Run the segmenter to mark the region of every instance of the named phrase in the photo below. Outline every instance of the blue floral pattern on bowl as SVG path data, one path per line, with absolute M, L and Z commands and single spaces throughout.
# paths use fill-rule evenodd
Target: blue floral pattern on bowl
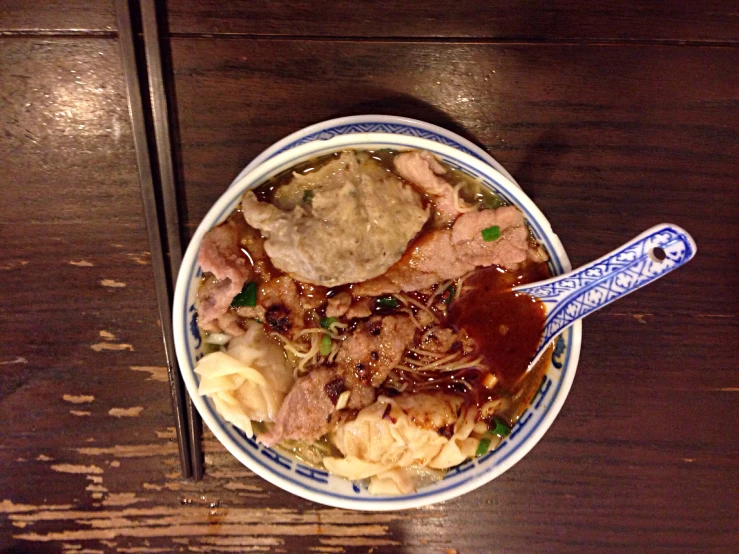
M 501 442 L 497 449 L 479 458 L 467 461 L 448 472 L 444 480 L 414 493 L 397 497 L 380 497 L 371 495 L 361 483 L 352 483 L 297 461 L 278 449 L 268 448 L 253 440 L 221 418 L 209 398 L 199 398 L 203 403 L 197 408 L 208 413 L 203 418 L 216 422 L 221 440 L 233 454 L 257 473 L 279 483 L 281 487 L 302 496 L 309 490 L 313 499 L 332 506 L 371 510 L 386 509 L 399 509 L 426 504 L 455 496 L 454 491 L 474 482 L 487 482 L 489 473 L 499 474 L 515 463 L 517 451 L 527 452 L 532 446 L 528 440 L 533 435 L 538 439 L 550 425 L 571 385 L 580 351 L 580 328 L 578 324 L 566 330 L 558 340 L 552 364 L 543 378 L 532 402 L 515 424 L 510 435 Z M 548 262 L 553 275 L 562 274 L 570 269 L 566 255 L 550 229 L 544 229 L 541 223 L 514 197 L 521 192 L 510 193 L 511 182 L 504 186 L 505 177 L 495 178 L 496 172 L 488 169 L 482 172 L 429 146 L 425 146 L 446 163 L 476 178 L 508 202 L 521 208 L 534 235 L 554 255 Z M 198 376 L 191 369 L 202 355 L 202 340 L 196 324 L 194 302 L 201 269 L 195 265 L 189 268 L 183 266 L 178 283 L 186 283 L 183 327 L 174 331 L 185 337 L 186 363 L 180 362 L 185 380 L 195 380 L 188 385 L 191 395 L 199 383 Z M 221 210 L 214 221 L 222 221 L 238 206 L 238 196 Z M 401 139 L 396 142 L 383 140 L 383 147 L 395 148 L 404 146 Z M 181 351 L 178 347 L 178 357 L 182 358 Z M 392 508 L 386 505 L 392 499 Z M 256 177 L 255 182 L 261 182 L 260 177 Z

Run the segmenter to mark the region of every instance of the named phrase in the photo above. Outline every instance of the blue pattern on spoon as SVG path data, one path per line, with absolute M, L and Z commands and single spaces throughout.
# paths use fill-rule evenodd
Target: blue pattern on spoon
M 572 271 L 547 280 L 514 287 L 514 291 L 526 293 L 541 300 L 547 309 L 544 331 L 532 363 L 536 362 L 552 341 L 565 329 L 578 320 L 624 296 L 652 282 L 688 262 L 696 254 L 696 245 L 692 237 L 684 230 L 672 224 L 662 224 L 651 228 L 617 249 L 593 262 Z

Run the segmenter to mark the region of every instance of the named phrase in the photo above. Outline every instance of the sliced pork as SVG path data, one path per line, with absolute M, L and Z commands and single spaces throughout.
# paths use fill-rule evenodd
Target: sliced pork
M 265 309 L 264 320 L 270 330 L 293 337 L 305 327 L 304 319 L 305 311 L 301 303 L 301 298 L 296 283 L 289 276 L 283 275 L 259 286 L 257 297 L 257 304 Z
M 204 327 L 227 311 L 233 298 L 241 291 L 244 284 L 253 277 L 253 263 L 242 248 L 241 239 L 249 233 L 248 227 L 241 214 L 235 213 L 224 222 L 211 230 L 203 238 L 197 259 L 204 273 L 209 273 L 213 276 L 206 280 L 198 291 L 196 305 L 198 312 L 199 324 Z
M 515 269 L 530 257 L 541 258 L 543 252 L 529 253 L 536 249 L 530 244 L 523 216 L 519 210 L 510 206 L 492 210 L 484 210 L 460 215 L 450 230 L 438 230 L 426 234 L 411 247 L 402 258 L 380 277 L 353 286 L 352 291 L 353 296 L 376 296 L 407 291 L 417 291 L 449 279 L 459 278 L 476 268 L 497 265 L 507 269 Z M 488 242 L 482 237 L 482 230 L 498 226 L 499 238 Z
M 267 446 L 272 446 L 286 439 L 300 440 L 312 443 L 330 430 L 330 417 L 334 409 L 337 398 L 336 389 L 340 395 L 343 390 L 343 380 L 333 368 L 322 367 L 297 380 L 285 398 L 278 412 L 275 425 L 268 433 L 259 436 L 259 440 Z
M 343 342 L 336 359 L 341 372 L 347 375 L 351 375 L 366 385 L 379 386 L 386 378 L 389 372 L 399 363 L 407 349 L 413 341 L 416 329 L 410 318 L 404 315 L 392 315 L 383 317 L 377 316 L 359 324 L 352 334 Z
M 412 151 L 397 155 L 394 159 L 394 165 L 397 172 L 406 180 L 413 184 L 421 191 L 430 197 L 436 207 L 435 222 L 438 227 L 445 227 L 452 223 L 460 214 L 455 199 L 456 194 L 451 184 L 442 177 L 447 171 L 432 154 L 426 151 Z
M 408 316 L 388 316 L 384 318 L 378 317 L 362 324 L 344 341 L 337 357 L 336 367 L 319 367 L 297 381 L 286 397 L 278 413 L 275 426 L 267 434 L 260 436 L 260 441 L 269 446 L 288 439 L 312 442 L 328 432 L 339 395 L 346 390 L 351 391 L 346 408 L 357 410 L 364 408 L 375 401 L 375 386 L 384 381 L 391 369 L 398 364 L 414 337 L 415 328 Z

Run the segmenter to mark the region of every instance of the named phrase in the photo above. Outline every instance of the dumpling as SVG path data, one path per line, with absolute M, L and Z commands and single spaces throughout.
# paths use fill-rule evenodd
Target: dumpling
M 201 378 L 198 391 L 199 395 L 207 395 L 212 399 L 218 412 L 228 421 L 246 433 L 250 437 L 254 435 L 251 421 L 261 421 L 272 422 L 293 382 L 293 369 L 287 360 L 281 347 L 272 341 L 264 333 L 262 324 L 251 321 L 244 335 L 232 338 L 226 352 L 214 352 L 203 357 L 196 366 L 195 371 Z
M 418 193 L 394 174 L 387 171 L 377 161 L 370 158 L 360 161 L 355 152 L 346 152 L 317 171 L 303 175 L 297 174 L 278 196 L 278 205 L 285 206 L 283 210 L 268 202 L 261 202 L 252 191 L 245 192 L 242 201 L 243 215 L 249 225 L 260 230 L 265 237 L 264 248 L 275 266 L 300 281 L 329 287 L 364 281 L 382 274 L 403 255 L 409 243 L 422 228 L 429 216 Z M 305 200 L 295 204 L 296 191 Z
M 408 475 L 395 470 L 407 468 L 445 469 L 457 465 L 474 454 L 479 441 L 469 436 L 475 425 L 475 410 L 465 410 L 457 417 L 457 397 L 451 396 L 417 394 L 400 396 L 395 399 L 380 397 L 377 402 L 360 411 L 355 420 L 342 423 L 331 434 L 332 441 L 345 457 L 324 457 L 324 465 L 330 472 L 352 480 L 371 479 L 370 486 L 373 490 L 407 492 L 415 486 Z M 439 429 L 449 426 L 450 438 L 439 433 Z

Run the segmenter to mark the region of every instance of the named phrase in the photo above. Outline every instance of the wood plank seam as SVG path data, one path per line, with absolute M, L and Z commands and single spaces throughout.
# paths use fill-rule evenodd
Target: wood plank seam
M 271 40 L 288 40 L 312 42 L 369 42 L 392 43 L 480 44 L 491 45 L 558 45 L 591 46 L 616 45 L 710 47 L 739 47 L 739 40 L 661 39 L 599 39 L 583 38 L 579 39 L 567 38 L 545 38 L 539 39 L 522 37 L 516 38 L 458 37 L 411 36 L 407 37 L 395 36 L 336 36 L 246 33 L 199 33 L 174 32 L 163 34 L 163 39 L 226 39 Z

